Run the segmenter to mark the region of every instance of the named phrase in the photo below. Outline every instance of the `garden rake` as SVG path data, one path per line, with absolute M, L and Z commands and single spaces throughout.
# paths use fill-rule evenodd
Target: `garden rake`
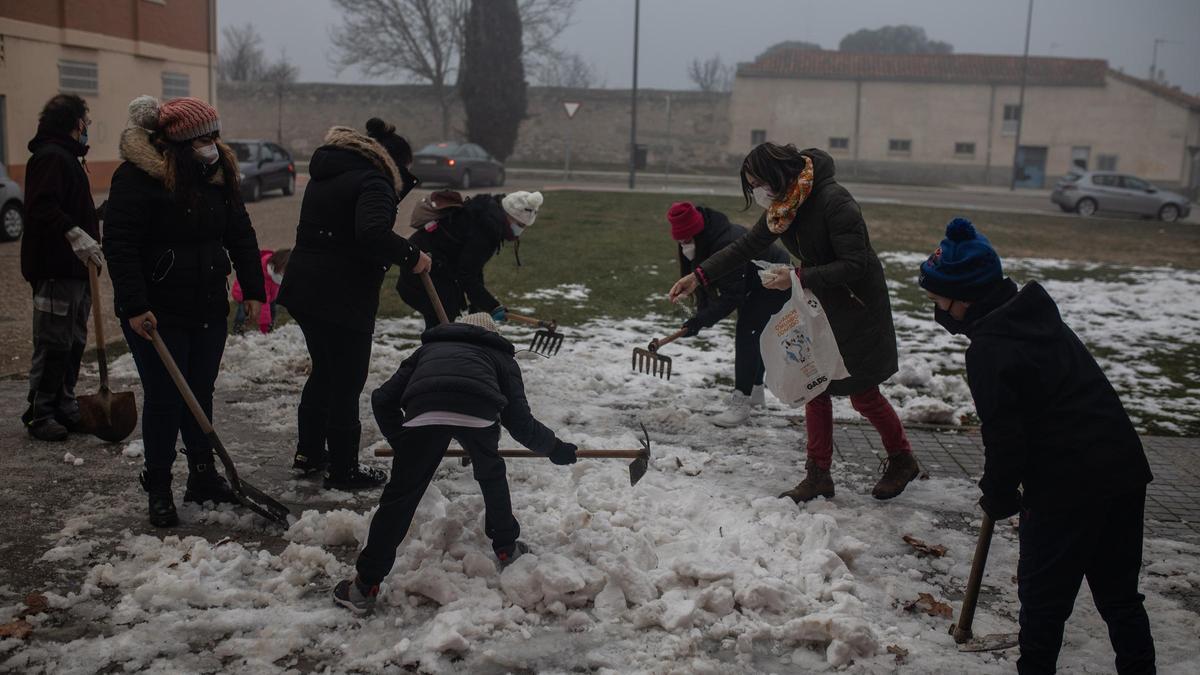
M 652 375 L 669 380 L 672 373 L 672 358 L 658 353 L 659 348 L 687 334 L 687 328 L 682 328 L 676 332 L 662 339 L 653 339 L 645 349 L 639 347 L 633 349 L 632 362 L 632 368 L 636 371 Z
M 547 321 L 511 313 L 506 313 L 506 319 L 537 327 L 533 340 L 530 347 L 530 351 L 548 357 L 558 354 L 566 336 L 557 332 L 557 322 L 553 320 Z

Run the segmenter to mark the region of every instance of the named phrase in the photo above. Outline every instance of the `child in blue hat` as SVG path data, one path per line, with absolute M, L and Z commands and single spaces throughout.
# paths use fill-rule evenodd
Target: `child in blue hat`
M 1054 301 L 1037 281 L 1020 288 L 1003 274 L 1001 260 L 987 239 L 965 218 L 951 220 L 939 248 L 921 265 L 919 283 L 935 305 L 935 320 L 951 333 L 967 335 L 971 342 L 966 354 L 967 377 L 979 418 L 986 452 L 980 506 L 995 521 L 1020 513 L 1020 553 L 1018 569 L 1020 673 L 1054 673 L 1065 624 L 1072 611 L 1081 581 L 1086 577 L 1099 613 L 1107 623 L 1119 673 L 1153 673 L 1155 649 L 1137 581 L 1141 565 L 1146 484 L 1153 479 L 1139 438 L 1117 394 L 1086 347 L 1062 319 Z

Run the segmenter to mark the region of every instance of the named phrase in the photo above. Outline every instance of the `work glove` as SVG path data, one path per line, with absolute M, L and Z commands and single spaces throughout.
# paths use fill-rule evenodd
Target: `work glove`
M 683 328 L 685 329 L 684 337 L 693 337 L 699 334 L 702 328 L 702 327 L 695 317 L 694 317 L 684 322 Z
M 80 261 L 86 265 L 91 261 L 98 269 L 103 267 L 105 261 L 99 243 L 78 226 L 68 229 L 65 235 L 69 242 L 74 253 Z
M 556 440 L 554 448 L 548 456 L 552 463 L 556 465 L 567 465 L 575 463 L 577 459 L 576 453 L 577 449 L 576 445 L 559 440 Z
M 501 322 L 505 321 L 507 316 L 507 311 L 505 306 L 501 305 L 491 311 L 491 316 L 493 320 L 497 322 Z
M 1019 513 L 1021 509 L 1021 496 L 1019 492 L 1014 490 L 1011 494 L 1004 497 L 998 497 L 984 493 L 978 503 L 987 515 L 994 521 L 1001 521 Z

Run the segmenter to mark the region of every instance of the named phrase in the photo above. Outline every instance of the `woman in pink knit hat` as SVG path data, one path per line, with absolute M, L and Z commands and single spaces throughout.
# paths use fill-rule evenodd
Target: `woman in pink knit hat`
M 212 397 L 227 334 L 227 277 L 234 268 L 244 295 L 247 315 L 256 316 L 266 297 L 258 243 L 239 191 L 237 161 L 232 151 L 219 140 L 220 122 L 215 108 L 196 98 L 180 98 L 162 104 L 147 95 L 130 103 L 130 126 L 122 132 L 119 148 L 123 162 L 114 174 L 106 213 L 103 245 L 114 289 L 115 308 L 140 375 L 144 391 L 142 425 L 146 464 L 140 480 L 149 495 L 149 520 L 154 526 L 169 527 L 178 523 L 171 487 L 176 438 L 182 433 L 189 471 L 184 500 L 197 503 L 237 503 L 227 482 L 215 469 L 211 444 L 185 409 L 185 404 L 149 340 L 153 330 L 165 341 L 206 414 L 212 419 Z

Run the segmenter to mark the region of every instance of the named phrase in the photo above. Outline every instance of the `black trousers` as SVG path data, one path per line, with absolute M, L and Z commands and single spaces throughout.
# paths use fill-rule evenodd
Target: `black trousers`
M 429 298 L 420 276 L 402 270 L 396 287 L 401 299 L 412 308 L 422 314 L 427 329 L 437 326 L 439 322 L 432 302 Z M 430 275 L 444 310 L 450 321 L 454 321 L 466 307 L 465 297 L 454 277 L 435 268 Z
M 44 419 L 56 418 L 63 423 L 76 423 L 80 414 L 75 390 L 82 356 L 85 350 L 91 301 L 88 281 L 68 278 L 44 280 L 35 283 L 33 298 L 33 320 L 32 325 L 33 351 L 29 376 L 28 408 L 22 418 L 27 425 Z
M 1019 540 L 1018 593 L 1021 604 L 1018 671 L 1023 674 L 1055 673 L 1065 624 L 1070 615 L 1082 580 L 1086 577 L 1097 609 L 1107 625 L 1118 673 L 1155 673 L 1155 651 L 1149 623 L 1137 585 L 1142 559 L 1145 488 L 1087 508 L 1056 511 L 1034 510 L 1021 513 Z
M 397 433 L 386 434 L 394 452 L 390 479 L 384 488 L 378 508 L 371 521 L 367 543 L 358 558 L 356 568 L 360 581 L 368 585 L 378 584 L 386 577 L 395 562 L 396 552 L 408 532 L 418 505 L 445 454 L 451 439 L 456 440 L 470 454 L 474 475 L 481 488 L 485 506 L 485 533 L 492 541 L 495 551 L 510 545 L 520 536 L 520 526 L 513 515 L 505 465 L 497 450 L 500 433 L 498 424 L 485 428 L 434 426 L 403 428 Z M 377 404 L 375 417 L 387 416 L 394 424 L 396 411 L 383 410 Z M 386 422 L 381 422 L 381 429 L 390 425 Z
M 759 288 L 748 296 L 738 311 L 735 338 L 735 390 L 747 395 L 751 394 L 753 387 L 763 383 L 765 371 L 760 352 L 760 335 L 770 318 L 781 309 L 790 296 L 790 292 Z
M 169 474 L 176 456 L 176 439 L 182 435 L 189 468 L 214 463 L 212 446 L 190 412 L 152 343 L 133 332 L 127 321 L 122 320 L 123 333 L 132 353 L 143 387 L 143 396 L 141 425 L 144 444 L 144 459 L 147 470 L 154 474 Z M 223 319 L 195 328 L 159 325 L 158 332 L 206 415 L 212 420 L 214 389 L 226 341 L 226 324 Z
M 357 466 L 361 431 L 359 401 L 368 375 L 372 345 L 372 333 L 348 330 L 338 324 L 309 317 L 293 315 L 305 338 L 311 361 L 311 371 L 303 389 L 297 413 L 298 436 L 297 452 L 311 459 L 328 458 L 332 472 L 344 472 Z

